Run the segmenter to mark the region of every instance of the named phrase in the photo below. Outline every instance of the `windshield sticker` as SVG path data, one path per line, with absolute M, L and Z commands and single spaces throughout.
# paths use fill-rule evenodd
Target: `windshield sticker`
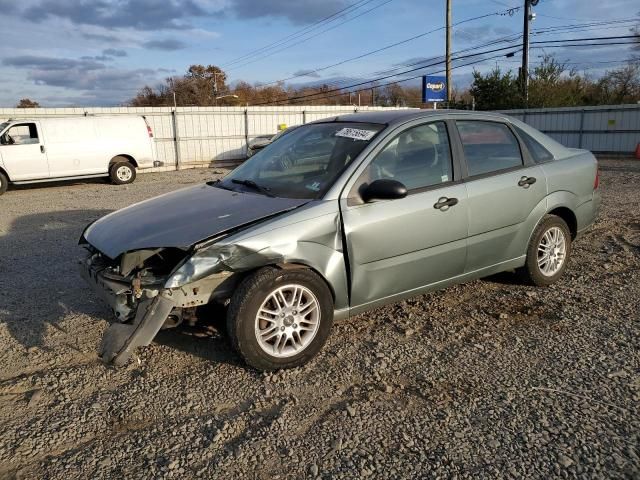
M 335 133 L 335 136 L 340 137 L 349 138 L 355 140 L 369 141 L 377 132 L 368 130 L 352 128 L 343 128 Z
M 307 189 L 317 192 L 320 190 L 321 184 L 321 183 L 316 181 L 311 184 L 307 185 L 306 186 Z

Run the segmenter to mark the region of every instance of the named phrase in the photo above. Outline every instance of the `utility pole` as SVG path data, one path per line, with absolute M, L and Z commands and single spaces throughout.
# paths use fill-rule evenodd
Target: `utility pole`
M 446 81 L 447 103 L 451 103 L 451 85 L 452 87 L 451 78 L 451 29 L 452 23 L 451 0 L 446 0 Z
M 524 21 L 523 28 L 523 42 L 522 63 L 521 72 L 522 92 L 525 104 L 525 107 L 528 106 L 528 94 L 529 72 L 529 50 L 530 20 L 531 0 L 525 0 L 523 20 Z

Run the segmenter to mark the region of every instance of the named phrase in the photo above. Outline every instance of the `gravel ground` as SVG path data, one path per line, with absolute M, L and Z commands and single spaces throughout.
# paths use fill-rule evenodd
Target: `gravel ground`
M 507 274 L 425 295 L 376 310 L 335 326 L 325 350 L 306 367 L 267 375 L 246 368 L 212 329 L 187 329 L 164 332 L 125 369 L 107 368 L 96 359 L 96 348 L 111 315 L 76 274 L 77 240 L 85 224 L 113 209 L 214 176 L 211 170 L 141 175 L 134 185 L 115 187 L 101 182 L 14 189 L 0 199 L 0 478 L 366 478 L 573 478 L 577 477 L 640 478 L 640 162 L 631 160 L 602 160 L 603 209 L 596 225 L 576 245 L 564 279 L 550 288 L 526 287 Z

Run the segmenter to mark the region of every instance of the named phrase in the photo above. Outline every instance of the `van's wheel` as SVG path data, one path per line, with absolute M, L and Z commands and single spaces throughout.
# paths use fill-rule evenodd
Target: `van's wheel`
M 117 185 L 128 184 L 133 182 L 136 177 L 136 169 L 125 157 L 115 157 L 112 161 L 109 170 L 109 175 L 112 182 Z
M 525 267 L 521 271 L 523 278 L 529 283 L 539 286 L 549 286 L 558 280 L 565 270 L 571 250 L 571 234 L 568 226 L 564 220 L 554 215 L 546 215 L 534 231 L 528 248 Z
M 227 332 L 233 346 L 248 364 L 259 370 L 271 370 L 296 367 L 306 363 L 319 352 L 329 335 L 333 321 L 333 301 L 331 292 L 324 281 L 317 274 L 307 269 L 282 270 L 272 267 L 265 267 L 242 281 L 232 298 L 227 314 Z
M 0 172 L 0 195 L 1 195 L 7 191 L 8 185 L 9 182 L 7 176 Z

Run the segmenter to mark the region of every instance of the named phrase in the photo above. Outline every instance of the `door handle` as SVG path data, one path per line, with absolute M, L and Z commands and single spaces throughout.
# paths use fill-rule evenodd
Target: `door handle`
M 457 198 L 452 198 L 442 197 L 440 198 L 439 198 L 437 203 L 433 204 L 435 209 L 439 209 L 442 211 L 446 211 L 450 207 L 455 205 L 459 202 Z
M 43 153 L 44 155 L 45 151 L 45 147 L 44 145 L 40 145 L 40 149 L 41 153 Z
M 535 177 L 532 177 L 522 176 L 518 183 L 519 186 L 526 188 L 533 184 L 537 181 Z

